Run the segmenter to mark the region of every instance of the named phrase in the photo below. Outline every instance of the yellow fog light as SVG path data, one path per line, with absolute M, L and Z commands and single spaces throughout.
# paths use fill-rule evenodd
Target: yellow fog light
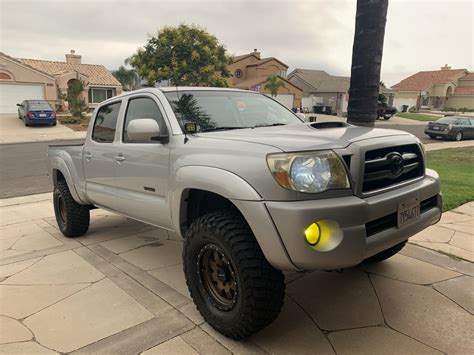
M 314 222 L 306 228 L 304 232 L 306 241 L 312 249 L 322 252 L 332 250 L 338 246 L 342 242 L 343 236 L 343 232 L 339 225 L 336 221 L 322 219 Z
M 319 225 L 316 223 L 312 223 L 304 232 L 306 239 L 309 244 L 313 246 L 317 244 L 319 242 L 321 233 Z

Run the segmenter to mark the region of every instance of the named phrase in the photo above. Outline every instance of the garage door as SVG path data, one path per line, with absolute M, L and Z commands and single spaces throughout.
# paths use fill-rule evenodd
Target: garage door
M 0 83 L 0 113 L 16 113 L 17 109 L 16 104 L 21 102 L 25 100 L 40 100 L 44 99 L 44 93 L 42 85 L 35 85 L 13 84 Z
M 288 108 L 291 109 L 293 108 L 294 96 L 295 95 L 287 94 L 282 94 L 280 95 L 275 96 L 277 97 L 273 97 L 273 98 Z M 268 96 L 270 96 L 269 94 Z

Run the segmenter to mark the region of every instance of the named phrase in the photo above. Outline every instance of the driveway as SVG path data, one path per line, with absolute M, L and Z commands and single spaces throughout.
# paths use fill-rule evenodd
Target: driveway
M 26 127 L 23 121 L 18 118 L 17 114 L 0 114 L 0 144 L 14 143 L 33 142 L 71 139 L 80 139 L 85 137 L 85 132 L 77 132 L 67 127 L 62 125 L 58 122 L 57 126 L 42 126 Z
M 446 212 L 438 225 L 419 235 L 401 253 L 380 264 L 349 269 L 340 272 L 286 273 L 287 297 L 282 313 L 273 324 L 246 341 L 238 342 L 224 338 L 203 321 L 190 299 L 182 273 L 181 254 L 182 243 L 171 233 L 100 210 L 93 210 L 91 228 L 86 236 L 74 239 L 66 239 L 59 233 L 54 220 L 50 193 L 0 200 L 0 353 L 49 353 L 66 352 L 148 354 L 268 354 L 309 353 L 328 354 L 371 353 L 410 354 L 474 353 L 473 314 L 474 310 L 473 279 L 474 274 L 473 259 L 473 204 L 468 204 L 453 212 Z

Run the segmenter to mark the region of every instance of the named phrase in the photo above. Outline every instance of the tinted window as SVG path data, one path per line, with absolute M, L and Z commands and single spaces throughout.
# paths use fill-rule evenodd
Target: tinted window
M 163 117 L 159 108 L 153 99 L 141 97 L 143 98 L 136 98 L 129 101 L 125 118 L 123 134 L 123 141 L 128 143 L 137 142 L 129 139 L 127 134 L 127 130 L 128 124 L 132 121 L 136 119 L 147 118 L 154 119 L 158 123 L 160 130 L 161 134 L 166 134 L 167 130 L 164 121 Z M 148 142 L 152 142 L 156 143 L 156 141 L 146 141 Z
M 51 107 L 48 102 L 40 101 L 36 102 L 29 102 L 28 105 L 29 109 L 32 110 L 51 110 Z
M 455 124 L 457 122 L 458 118 L 459 117 L 443 117 L 436 121 L 437 123 L 450 124 Z
M 470 123 L 468 119 L 460 119 L 458 123 L 460 125 L 470 125 Z
M 97 114 L 94 126 L 92 135 L 92 139 L 98 142 L 113 142 L 115 134 L 118 115 L 120 107 L 120 102 L 108 105 L 107 105 L 100 108 Z

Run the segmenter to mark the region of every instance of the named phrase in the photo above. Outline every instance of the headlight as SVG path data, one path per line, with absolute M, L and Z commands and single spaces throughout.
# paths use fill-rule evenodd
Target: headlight
M 316 193 L 332 189 L 341 189 L 350 188 L 349 180 L 342 161 L 333 151 L 317 151 L 315 152 L 271 154 L 267 156 L 267 160 L 269 168 L 276 181 L 283 187 L 289 189 L 302 192 L 312 193 Z

